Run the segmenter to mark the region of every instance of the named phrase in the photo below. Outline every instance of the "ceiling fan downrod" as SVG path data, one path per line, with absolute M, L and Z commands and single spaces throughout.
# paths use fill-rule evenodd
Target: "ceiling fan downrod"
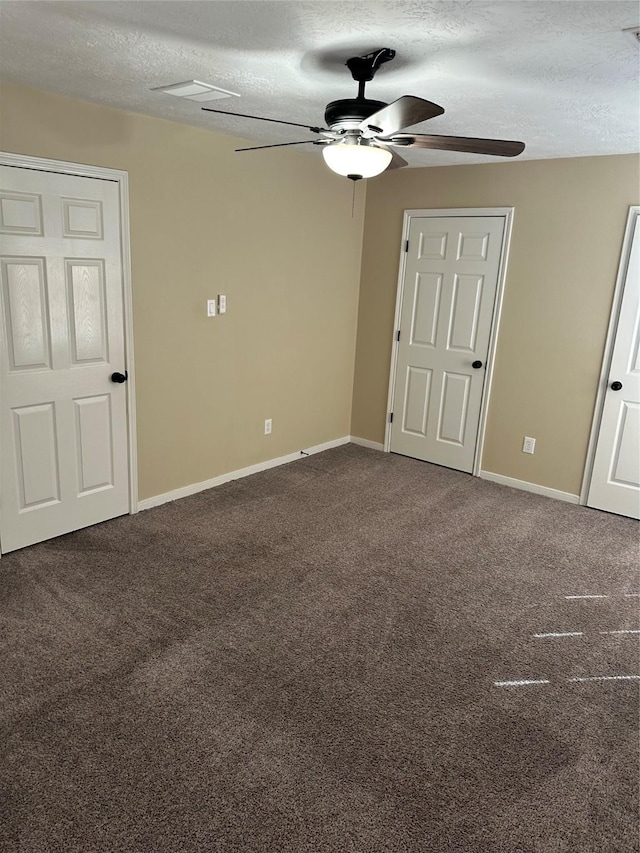
M 361 57 L 352 57 L 345 62 L 353 77 L 358 84 L 358 94 L 356 98 L 339 99 L 328 104 L 325 110 L 325 122 L 332 131 L 343 131 L 357 128 L 363 120 L 387 106 L 386 102 L 371 100 L 365 97 L 365 84 L 372 80 L 380 66 L 385 62 L 392 60 L 396 54 L 394 50 L 387 48 L 383 48 Z

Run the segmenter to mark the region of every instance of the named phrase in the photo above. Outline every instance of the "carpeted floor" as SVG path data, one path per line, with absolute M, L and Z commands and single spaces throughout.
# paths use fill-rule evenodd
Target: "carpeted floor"
M 3 850 L 22 853 L 237 853 L 630 853 L 637 850 L 638 680 L 607 677 L 638 675 L 638 633 L 639 628 L 638 523 L 510 489 L 421 462 L 348 445 L 130 517 L 125 517 L 9 555 L 0 560 L 1 615 L 6 646 L 1 657 Z M 495 684 L 519 679 L 542 682 L 518 686 Z

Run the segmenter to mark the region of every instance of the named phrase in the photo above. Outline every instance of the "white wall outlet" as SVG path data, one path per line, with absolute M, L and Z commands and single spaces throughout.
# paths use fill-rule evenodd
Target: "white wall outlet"
M 218 314 L 226 314 L 226 295 L 218 295 Z
M 207 299 L 207 317 L 216 317 L 216 299 Z
M 525 436 L 524 438 L 522 452 L 530 454 L 534 454 L 535 450 L 535 446 L 536 440 L 535 438 Z
M 269 419 L 265 419 L 264 426 L 264 434 L 269 436 L 272 432 L 272 420 L 270 417 Z

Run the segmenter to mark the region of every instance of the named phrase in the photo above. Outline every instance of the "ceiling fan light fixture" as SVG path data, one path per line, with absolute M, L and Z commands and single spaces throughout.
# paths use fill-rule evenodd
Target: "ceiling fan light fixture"
M 337 174 L 347 177 L 371 178 L 380 174 L 390 165 L 392 158 L 392 154 L 389 150 L 369 144 L 356 144 L 345 141 L 327 145 L 322 150 L 324 159 L 328 167 Z

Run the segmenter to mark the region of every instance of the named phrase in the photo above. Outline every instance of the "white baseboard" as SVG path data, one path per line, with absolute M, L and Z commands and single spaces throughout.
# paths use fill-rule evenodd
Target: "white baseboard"
M 350 443 L 383 452 L 384 444 L 355 436 L 344 436 L 339 438 L 293 453 L 220 475 L 211 479 L 179 488 L 138 502 L 138 511 L 149 509 L 223 484 L 227 482 L 249 476 L 256 473 L 286 464 L 323 451 Z M 479 471 L 478 477 L 499 484 L 578 505 L 580 500 L 577 495 L 487 471 Z
M 486 471 L 481 471 L 477 474 L 480 478 L 503 485 L 540 495 L 575 504 L 579 504 L 579 496 L 575 494 L 565 492 L 551 488 Z
M 348 435 L 340 438 L 293 453 L 269 460 L 215 477 L 211 479 L 176 489 L 172 491 L 138 501 L 138 510 L 141 511 L 213 488 L 227 482 L 244 477 L 304 458 L 305 456 L 314 454 L 349 443 L 351 439 Z
M 350 442 L 363 447 L 376 450 L 382 451 L 384 447 L 383 443 L 377 442 L 362 438 L 354 436 L 349 437 Z

